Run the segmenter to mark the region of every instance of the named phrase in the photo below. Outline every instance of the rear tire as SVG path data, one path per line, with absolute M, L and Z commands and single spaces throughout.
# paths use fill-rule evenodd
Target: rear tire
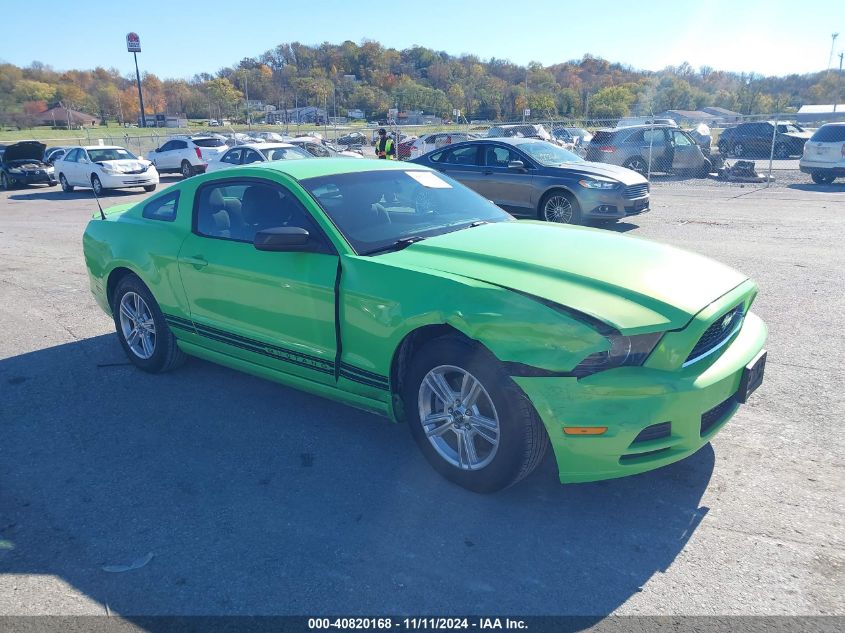
M 191 165 L 187 160 L 183 160 L 181 164 L 181 169 L 180 169 L 182 176 L 186 179 L 191 177 L 194 173 L 193 167 Z
M 732 148 L 732 152 L 735 157 L 742 157 L 745 153 L 745 149 L 743 144 L 737 141 Z
M 494 357 L 481 347 L 459 336 L 445 336 L 433 340 L 417 351 L 410 361 L 402 392 L 411 433 L 429 463 L 445 478 L 472 491 L 482 493 L 494 492 L 513 485 L 529 475 L 543 459 L 549 443 L 545 429 L 532 405 Z M 452 403 L 452 399 L 461 400 L 461 404 Z M 424 425 L 421 420 L 424 416 L 429 421 Z
M 644 158 L 638 157 L 633 157 L 624 162 L 622 166 L 632 170 L 647 178 L 648 174 L 648 165 Z
M 788 149 L 786 145 L 780 144 L 776 144 L 774 150 L 774 157 L 780 159 L 788 159 L 790 154 Z
M 74 191 L 74 186 L 70 186 L 64 174 L 59 174 L 59 182 L 61 186 L 63 192 L 69 193 Z
M 114 293 L 112 304 L 113 317 L 118 337 L 127 357 L 136 367 L 150 373 L 162 373 L 178 367 L 185 361 L 186 355 L 179 349 L 175 338 L 168 326 L 162 312 L 148 288 L 136 275 L 130 274 L 121 279 Z
M 814 183 L 819 184 L 830 184 L 835 180 L 835 176 L 822 174 L 812 173 L 811 177 Z
M 707 178 L 712 170 L 712 164 L 710 160 L 706 159 L 703 165 L 697 174 L 697 177 L 702 178 Z
M 12 188 L 8 177 L 5 173 L 0 173 L 0 188 L 7 191 Z

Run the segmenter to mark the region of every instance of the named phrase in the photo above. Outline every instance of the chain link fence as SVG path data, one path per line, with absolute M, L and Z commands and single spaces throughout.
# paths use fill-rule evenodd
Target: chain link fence
M 162 128 L 140 134 L 127 130 L 90 129 L 82 136 L 47 141 L 49 145 L 120 145 L 145 158 L 170 137 L 181 134 L 222 134 L 231 145 L 255 140 L 276 140 L 298 136 L 319 136 L 338 147 L 359 149 L 365 157 L 374 158 L 378 128 L 384 126 L 395 140 L 399 160 L 409 160 L 455 143 L 480 138 L 505 137 L 528 137 L 542 139 L 555 144 L 586 160 L 629 168 L 642 173 L 651 183 L 680 188 L 686 187 L 746 185 L 750 183 L 768 187 L 811 182 L 811 176 L 800 171 L 799 161 L 806 142 L 817 128 L 828 122 L 845 121 L 845 112 L 842 116 L 818 120 L 806 125 L 797 123 L 794 114 L 688 118 L 678 121 L 651 116 L 614 119 L 547 118 L 508 122 L 467 121 L 420 125 L 392 123 L 382 126 L 364 126 L 306 123 L 283 125 L 253 125 L 250 129 L 238 128 Z

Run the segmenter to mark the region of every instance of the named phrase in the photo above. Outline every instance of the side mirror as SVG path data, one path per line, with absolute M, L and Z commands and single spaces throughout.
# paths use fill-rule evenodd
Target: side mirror
M 153 150 L 156 153 L 160 152 L 160 147 L 158 147 Z
M 261 251 L 282 252 L 293 252 L 305 250 L 309 242 L 310 237 L 309 233 L 306 229 L 299 227 L 277 227 L 261 231 L 256 234 L 254 240 L 254 245 L 256 249 Z
M 509 161 L 508 164 L 508 168 L 514 170 L 524 170 L 525 168 L 523 161 L 519 160 L 515 160 L 517 161 Z

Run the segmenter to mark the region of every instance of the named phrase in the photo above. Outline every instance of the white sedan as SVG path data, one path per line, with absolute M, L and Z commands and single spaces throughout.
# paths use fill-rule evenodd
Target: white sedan
M 137 157 L 126 149 L 118 146 L 96 146 L 75 147 L 54 163 L 55 172 L 63 191 L 70 192 L 77 187 L 92 188 L 98 197 L 107 189 L 113 189 L 141 187 L 148 192 L 154 191 L 159 183 L 159 174 L 151 162 Z
M 289 143 L 250 143 L 234 147 L 225 152 L 218 160 L 209 161 L 206 173 L 236 166 L 260 162 L 266 162 L 278 160 L 286 160 L 307 159 L 314 158 L 311 154 Z

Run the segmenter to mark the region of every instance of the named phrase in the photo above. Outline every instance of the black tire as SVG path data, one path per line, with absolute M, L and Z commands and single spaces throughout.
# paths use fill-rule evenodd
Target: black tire
M 813 173 L 811 177 L 814 183 L 819 184 L 830 184 L 835 180 L 835 176 L 823 174 Z
M 168 371 L 177 367 L 185 361 L 186 355 L 178 347 L 175 336 L 171 332 L 157 303 L 149 290 L 141 280 L 133 273 L 122 278 L 118 284 L 112 299 L 112 306 L 113 318 L 118 338 L 129 360 L 138 368 L 150 373 L 160 373 Z M 153 354 L 148 358 L 141 358 L 130 348 L 123 331 L 120 320 L 120 310 L 121 300 L 129 293 L 135 293 L 143 299 L 149 309 L 155 328 L 155 340 Z
M 2 172 L 0 175 L 0 188 L 7 191 L 12 188 L 8 177 L 6 173 Z
M 734 142 L 732 149 L 732 154 L 737 157 L 741 157 L 746 153 L 746 149 L 741 142 Z
M 74 186 L 69 185 L 65 176 L 62 172 L 59 175 L 59 183 L 61 186 L 63 192 L 69 193 L 74 191 Z
M 646 160 L 638 155 L 625 161 L 622 166 L 638 173 L 644 177 L 648 177 L 648 164 Z
M 188 160 L 182 160 L 180 171 L 183 177 L 187 179 L 194 175 L 194 170 Z
M 576 225 L 582 224 L 582 216 L 580 206 L 574 195 L 567 191 L 560 189 L 553 189 L 545 194 L 540 201 L 538 208 L 538 219 L 549 222 Z M 565 198 L 571 208 L 571 213 L 568 218 L 564 218 L 560 220 L 550 219 L 550 216 L 546 208 L 548 203 L 555 197 L 561 197 Z
M 549 444 L 545 428 L 529 400 L 505 372 L 498 360 L 480 346 L 458 336 L 445 336 L 430 341 L 415 353 L 409 364 L 402 391 L 409 428 L 418 446 L 428 461 L 442 476 L 456 484 L 475 492 L 490 493 L 506 488 L 525 478 L 541 463 Z M 446 460 L 437 450 L 427 436 L 420 419 L 420 391 L 423 381 L 431 370 L 444 365 L 456 367 L 468 372 L 479 381 L 489 396 L 499 419 L 498 447 L 490 462 L 476 470 L 462 469 Z
M 104 189 L 101 182 L 99 178 L 96 174 L 92 174 L 91 178 L 91 182 L 92 188 L 95 194 L 99 197 L 103 195 Z
M 774 157 L 780 159 L 788 159 L 790 155 L 789 150 L 786 145 L 782 144 L 776 144 L 774 150 Z
M 153 184 L 153 185 L 144 186 L 143 188 L 145 192 L 152 192 L 156 190 L 157 185 Z

